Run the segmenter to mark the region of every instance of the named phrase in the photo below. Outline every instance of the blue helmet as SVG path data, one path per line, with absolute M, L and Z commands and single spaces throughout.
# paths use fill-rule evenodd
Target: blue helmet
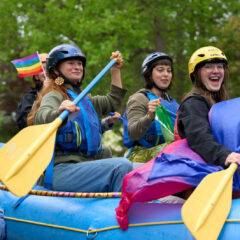
M 50 72 L 52 68 L 56 67 L 59 62 L 70 58 L 78 58 L 82 61 L 83 65 L 84 68 L 86 64 L 86 57 L 82 51 L 81 50 L 81 49 L 76 46 L 69 44 L 63 44 L 55 47 L 49 52 L 46 63 L 47 71 Z
M 172 64 L 172 58 L 170 57 L 166 54 L 162 52 L 154 52 L 152 53 L 145 58 L 142 64 L 142 75 L 144 75 L 145 71 L 150 67 L 151 63 L 159 59 L 169 59 L 171 62 Z

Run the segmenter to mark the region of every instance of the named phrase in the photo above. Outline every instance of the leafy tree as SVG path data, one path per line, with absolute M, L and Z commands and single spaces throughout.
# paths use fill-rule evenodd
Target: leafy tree
M 223 37 L 222 36 L 221 43 L 221 48 L 225 51 L 229 61 L 230 80 L 227 84 L 231 97 L 239 97 L 240 89 L 240 50 L 238 46 L 240 46 L 240 31 L 239 33 L 240 25 L 240 16 L 233 16 L 235 17 L 230 17 L 229 21 L 225 24 L 223 28 L 220 29 L 220 31 Z
M 108 63 L 111 52 L 118 49 L 122 52 L 125 62 L 122 71 L 123 84 L 129 89 L 126 99 L 144 84 L 141 74 L 141 64 L 146 55 L 154 51 L 164 51 L 174 58 L 174 81 L 171 93 L 179 102 L 191 86 L 187 72 L 188 61 L 193 51 L 202 46 L 211 45 L 223 47 L 229 59 L 233 56 L 237 57 L 233 47 L 237 41 L 237 28 L 237 21 L 233 24 L 232 16 L 238 16 L 240 7 L 240 1 L 208 0 L 197 1 L 189 0 L 180 1 L 176 0 L 167 1 L 159 0 L 134 0 L 130 1 L 108 0 L 48 0 L 44 1 L 32 0 L 1 0 L 0 7 L 1 34 L 0 43 L 0 76 L 1 80 L 0 89 L 2 108 L 5 112 L 4 114 L 10 115 L 12 111 L 16 110 L 17 102 L 31 82 L 31 78 L 23 79 L 18 78 L 15 70 L 10 62 L 11 60 L 29 55 L 36 51 L 47 52 L 55 46 L 62 43 L 76 43 L 87 56 L 86 78 L 83 83 L 83 87 Z M 110 82 L 109 75 L 101 80 L 104 84 L 98 84 L 93 90 L 93 94 L 105 93 Z M 235 75 L 230 86 L 230 91 L 236 95 L 233 90 L 239 80 Z M 239 71 L 238 67 L 232 67 L 232 71 Z M 6 98 L 11 107 L 7 110 Z M 225 31 L 228 26 L 233 31 Z M 234 66 L 238 66 L 236 61 Z

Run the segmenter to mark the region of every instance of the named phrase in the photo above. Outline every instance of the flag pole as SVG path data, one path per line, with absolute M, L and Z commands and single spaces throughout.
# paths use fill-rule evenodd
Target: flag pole
M 47 80 L 46 71 L 45 73 L 45 68 L 44 68 L 41 60 L 39 54 L 37 50 L 37 54 L 39 58 L 41 66 L 42 67 L 45 79 L 46 80 Z

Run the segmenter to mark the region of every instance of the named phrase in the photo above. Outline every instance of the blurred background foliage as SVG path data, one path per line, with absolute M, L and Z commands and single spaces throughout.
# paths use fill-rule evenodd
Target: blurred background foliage
M 19 58 L 30 55 L 37 51 L 42 52 L 48 52 L 54 47 L 62 43 L 74 43 L 80 47 L 87 57 L 86 76 L 83 86 L 87 85 L 108 62 L 112 51 L 118 50 L 122 52 L 125 61 L 122 70 L 122 81 L 128 92 L 122 107 L 119 111 L 123 114 L 128 97 L 144 85 L 140 72 L 143 59 L 150 53 L 154 51 L 162 51 L 170 55 L 174 60 L 174 76 L 173 85 L 170 94 L 179 101 L 191 87 L 187 72 L 188 61 L 193 51 L 203 46 L 211 45 L 221 48 L 229 58 L 230 80 L 227 86 L 231 97 L 238 97 L 240 92 L 240 0 L 203 0 L 199 1 L 189 0 L 173 0 L 169 1 L 161 0 L 76 0 L 47 0 L 43 1 L 35 0 L 0 0 L 0 7 L 0 51 L 0 142 L 5 142 L 18 132 L 15 120 L 15 114 L 18 101 L 32 84 L 32 78 L 19 79 L 17 73 L 10 61 Z M 110 76 L 108 75 L 93 89 L 92 94 L 105 94 L 109 89 L 105 87 L 110 85 Z M 121 137 L 121 124 L 115 124 L 114 133 Z M 120 145 L 122 140 L 118 141 Z M 118 154 L 122 155 L 120 150 Z

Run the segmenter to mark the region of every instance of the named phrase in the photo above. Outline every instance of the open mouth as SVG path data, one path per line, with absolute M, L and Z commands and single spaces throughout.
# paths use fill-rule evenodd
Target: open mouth
M 219 82 L 220 80 L 220 78 L 218 77 L 213 77 L 209 78 L 210 81 L 215 82 Z
M 221 77 L 210 77 L 208 78 L 210 85 L 211 83 L 212 87 L 217 87 L 217 89 L 220 85 L 222 81 L 221 82 Z

